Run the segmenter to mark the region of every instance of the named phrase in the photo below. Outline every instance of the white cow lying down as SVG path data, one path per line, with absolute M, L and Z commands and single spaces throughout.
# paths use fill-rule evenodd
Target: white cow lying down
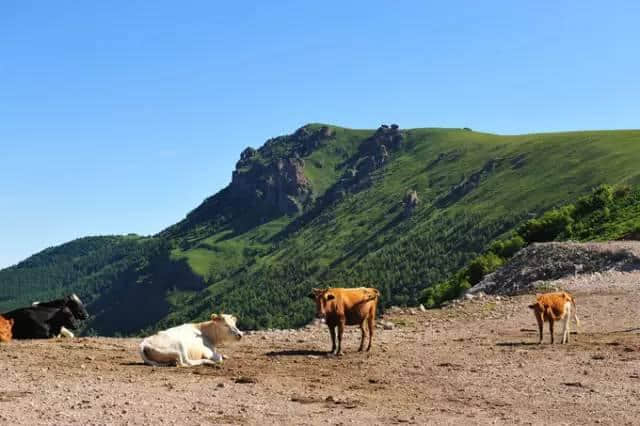
M 154 366 L 167 366 L 171 365 L 186 366 L 195 366 L 205 364 L 213 364 L 221 362 L 224 358 L 214 349 L 223 342 L 240 340 L 243 334 L 236 326 L 236 319 L 233 315 L 217 314 L 211 314 L 211 320 L 199 323 L 189 323 L 161 331 L 144 339 L 140 345 L 140 353 L 144 363 Z

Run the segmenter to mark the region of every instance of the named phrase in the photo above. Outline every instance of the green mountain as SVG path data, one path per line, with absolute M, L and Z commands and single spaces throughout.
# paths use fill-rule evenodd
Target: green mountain
M 306 296 L 313 286 L 376 286 L 382 291 L 384 305 L 418 304 L 426 289 L 443 283 L 498 239 L 504 239 L 529 220 L 590 193 L 601 184 L 634 186 L 640 182 L 640 131 L 596 131 L 503 136 L 462 129 L 401 129 L 394 125 L 372 130 L 356 130 L 312 123 L 289 135 L 269 139 L 260 149 L 246 148 L 241 154 L 229 185 L 189 213 L 183 220 L 152 237 L 126 236 L 87 237 L 46 250 L 0 272 L 0 312 L 74 291 L 86 300 L 92 317 L 86 331 L 102 334 L 133 334 L 205 317 L 212 311 L 234 312 L 244 328 L 289 327 L 307 323 L 314 309 Z M 633 218 L 608 227 L 607 238 L 619 238 L 637 229 Z M 433 303 L 456 292 L 433 291 L 427 294 Z

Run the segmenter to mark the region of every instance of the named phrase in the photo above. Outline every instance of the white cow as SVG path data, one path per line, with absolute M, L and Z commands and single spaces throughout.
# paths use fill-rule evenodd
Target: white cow
M 217 314 L 211 314 L 211 320 L 199 323 L 189 323 L 161 331 L 144 339 L 140 345 L 140 354 L 145 364 L 156 366 L 167 366 L 171 365 L 186 366 L 193 366 L 220 363 L 224 357 L 216 351 L 215 347 L 225 342 L 240 340 L 243 334 L 236 326 L 236 319 L 233 315 Z

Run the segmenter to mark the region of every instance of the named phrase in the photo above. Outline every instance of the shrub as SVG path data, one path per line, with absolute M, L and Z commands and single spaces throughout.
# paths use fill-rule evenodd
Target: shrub
M 608 185 L 601 185 L 593 190 L 592 194 L 579 198 L 575 207 L 575 216 L 584 216 L 601 209 L 611 204 L 613 200 L 614 192 L 612 187 Z
M 450 300 L 460 296 L 463 292 L 471 287 L 470 283 L 464 279 L 459 280 L 455 278 L 450 280 L 436 284 L 433 286 L 429 287 L 422 291 L 419 299 L 425 306 L 430 308 L 435 307 L 447 300 Z
M 561 234 L 567 237 L 571 237 L 572 225 L 574 221 L 572 214 L 575 208 L 572 204 L 560 209 L 555 209 L 548 212 L 538 219 L 532 219 L 528 221 L 518 229 L 518 233 L 522 236 L 527 243 L 552 241 Z
M 524 239 L 519 235 L 515 235 L 508 239 L 494 241 L 490 246 L 488 250 L 503 258 L 510 258 L 526 244 Z
M 467 269 L 467 277 L 469 284 L 474 285 L 481 281 L 483 277 L 499 268 L 505 261 L 499 256 L 492 252 L 488 252 L 487 254 L 476 257 L 469 265 Z

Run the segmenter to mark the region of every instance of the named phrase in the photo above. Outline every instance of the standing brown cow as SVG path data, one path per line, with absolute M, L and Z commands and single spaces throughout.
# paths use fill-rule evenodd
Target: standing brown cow
M 533 310 L 539 329 L 539 343 L 542 343 L 543 337 L 543 322 L 549 321 L 549 330 L 551 343 L 554 344 L 554 321 L 564 320 L 564 327 L 563 331 L 562 344 L 569 342 L 570 326 L 570 317 L 572 316 L 576 323 L 577 328 L 580 323 L 577 314 L 575 300 L 568 292 L 554 292 L 552 293 L 540 294 L 536 296 L 536 303 L 529 305 L 529 308 Z
M 332 341 L 331 354 L 342 355 L 341 343 L 345 325 L 359 325 L 361 330 L 361 340 L 359 351 L 363 351 L 365 338 L 365 323 L 367 323 L 369 334 L 368 352 L 370 349 L 375 326 L 375 315 L 380 293 L 376 288 L 341 288 L 313 289 L 310 297 L 316 301 L 316 318 L 324 319 L 329 329 Z M 336 326 L 338 330 L 338 343 L 336 346 Z

